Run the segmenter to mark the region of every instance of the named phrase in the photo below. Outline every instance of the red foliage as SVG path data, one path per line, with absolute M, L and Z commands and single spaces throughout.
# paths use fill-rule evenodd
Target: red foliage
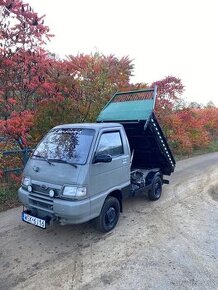
M 179 154 L 185 153 L 189 153 L 193 151 L 193 149 L 197 149 L 206 147 L 212 139 L 216 139 L 218 135 L 218 108 L 199 108 L 195 109 L 185 108 L 184 109 L 172 112 L 172 113 L 167 115 L 167 117 L 163 117 L 164 123 L 164 129 L 168 137 L 175 152 Z
M 50 36 L 48 27 L 44 25 L 44 16 L 40 17 L 33 10 L 28 4 L 24 4 L 22 0 L 0 0 L 1 16 L 0 22 L 1 28 L 0 36 L 1 44 L 1 53 L 4 53 L 4 56 L 8 56 L 13 52 L 21 48 L 24 49 L 30 49 L 39 45 L 44 44 L 46 39 L 49 39 Z
M 184 90 L 181 80 L 174 77 L 168 77 L 164 79 L 153 83 L 152 87 L 155 83 L 158 87 L 157 100 L 155 110 L 159 118 L 165 132 L 174 150 L 177 154 L 184 153 L 189 153 L 196 149 L 206 147 L 212 139 L 217 137 L 218 131 L 218 109 L 214 107 L 202 108 L 199 107 L 187 108 L 184 105 L 182 109 L 177 109 L 177 104 L 179 104 L 181 100 L 181 96 Z
M 29 130 L 31 127 L 33 123 L 33 113 L 29 111 L 24 111 L 22 112 L 13 112 L 8 120 L 0 120 L 0 132 L 1 132 L 5 135 L 7 135 L 12 137 L 16 140 L 17 140 L 22 137 L 22 142 L 23 146 L 27 145 L 27 138 Z
M 10 173 L 10 177 L 17 186 L 19 186 L 21 184 L 22 174 L 17 175 L 14 173 Z
M 45 80 L 44 75 L 46 75 L 48 64 L 48 55 L 41 47 L 50 36 L 48 27 L 44 25 L 44 16 L 40 17 L 32 9 L 29 4 L 25 4 L 19 0 L 0 0 L 0 9 L 1 13 L 0 24 L 1 28 L 0 35 L 0 123 L 1 134 L 6 134 L 14 137 L 14 139 L 22 137 L 25 144 L 26 140 L 26 133 L 30 127 L 32 115 L 31 111 L 35 110 L 35 103 L 43 97 L 37 95 L 37 90 L 41 87 L 48 90 L 45 84 Z
M 169 76 L 161 80 L 155 82 L 150 86 L 152 87 L 157 84 L 157 100 L 155 110 L 156 108 L 157 114 L 163 115 L 161 114 L 171 113 L 174 108 L 176 105 L 180 100 L 181 96 L 184 91 L 184 87 L 180 79 L 172 76 Z
M 218 137 L 218 108 L 214 107 L 207 107 L 202 110 L 200 108 L 199 111 L 200 119 L 201 117 L 204 121 L 203 125 L 205 129 L 206 129 L 212 138 L 214 138 Z

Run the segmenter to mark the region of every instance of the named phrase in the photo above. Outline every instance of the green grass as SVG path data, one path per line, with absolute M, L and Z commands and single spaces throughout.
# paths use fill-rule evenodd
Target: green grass
M 212 141 L 208 148 L 210 151 L 208 152 L 217 152 L 218 150 L 218 139 L 217 139 L 213 141 Z
M 13 185 L 4 184 L 0 184 L 0 212 L 20 205 L 19 200 L 18 202 L 17 186 Z

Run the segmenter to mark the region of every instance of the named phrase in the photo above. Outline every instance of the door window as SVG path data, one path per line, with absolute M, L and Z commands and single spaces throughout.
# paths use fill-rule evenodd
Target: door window
M 124 153 L 123 148 L 121 137 L 119 132 L 108 132 L 102 134 L 98 145 L 97 152 L 97 153 L 102 154 L 109 154 L 112 156 L 116 156 L 120 155 Z

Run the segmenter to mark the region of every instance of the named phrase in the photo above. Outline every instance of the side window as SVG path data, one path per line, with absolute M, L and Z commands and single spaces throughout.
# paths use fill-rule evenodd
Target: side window
M 115 156 L 120 155 L 124 153 L 123 148 L 121 137 L 119 132 L 108 132 L 102 134 L 98 145 L 97 152 L 97 153 L 104 154 L 110 154 L 111 156 Z

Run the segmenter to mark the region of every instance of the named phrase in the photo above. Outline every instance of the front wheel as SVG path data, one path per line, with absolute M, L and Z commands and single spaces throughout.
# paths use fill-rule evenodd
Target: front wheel
M 105 201 L 103 206 L 101 212 L 100 216 L 96 218 L 96 225 L 98 229 L 99 230 L 104 233 L 111 231 L 116 225 L 119 219 L 120 211 L 120 204 L 118 199 L 114 197 L 110 196 L 109 196 Z
M 152 182 L 151 188 L 148 192 L 148 196 L 150 200 L 154 201 L 159 199 L 161 195 L 162 191 L 162 180 L 160 176 L 156 176 L 156 178 L 155 176 Z

